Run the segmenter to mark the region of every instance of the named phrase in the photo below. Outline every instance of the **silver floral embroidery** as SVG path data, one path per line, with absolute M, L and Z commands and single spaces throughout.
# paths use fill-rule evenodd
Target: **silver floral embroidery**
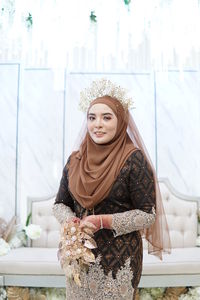
M 112 228 L 114 232 L 113 233 L 115 237 L 124 234 L 130 233 L 130 232 L 139 230 L 150 227 L 155 221 L 156 214 L 154 206 L 152 209 L 152 213 L 147 213 L 141 210 L 137 209 L 128 211 L 121 213 L 116 213 L 112 215 Z
M 75 216 L 75 215 L 71 209 L 71 208 L 61 203 L 57 203 L 59 204 L 54 204 L 52 209 L 53 211 L 53 215 L 55 216 L 59 223 L 61 223 L 65 221 L 70 220 L 68 219 Z
M 100 264 L 100 256 L 98 256 L 94 265 L 90 266 L 88 273 L 82 271 L 80 278 L 82 287 L 77 286 L 74 282 L 67 278 L 66 281 L 66 299 L 69 300 L 115 300 L 128 300 L 132 299 L 134 290 L 132 286 L 131 281 L 133 276 L 133 272 L 131 271 L 130 264 L 130 258 L 127 259 L 125 264 L 117 273 L 115 280 L 112 276 L 112 270 L 106 276 Z

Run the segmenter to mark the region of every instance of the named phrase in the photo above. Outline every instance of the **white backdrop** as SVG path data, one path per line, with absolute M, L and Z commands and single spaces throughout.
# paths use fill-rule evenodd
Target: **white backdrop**
M 77 110 L 80 90 L 88 85 L 91 80 L 97 77 L 107 77 L 129 89 L 134 99 L 136 108 L 132 112 L 134 118 L 146 144 L 159 176 L 168 177 L 174 187 L 181 193 L 200 197 L 200 187 L 199 183 L 200 177 L 200 141 L 199 137 L 200 119 L 200 73 L 194 70 L 186 71 L 181 74 L 175 71 L 169 72 L 149 72 L 104 74 L 84 73 L 63 73 L 57 74 L 57 81 L 60 77 L 59 86 L 63 89 L 55 90 L 55 73 L 49 69 L 23 69 L 21 65 L 16 64 L 10 65 L 0 64 L 0 165 L 0 215 L 8 219 L 15 213 L 20 214 L 23 220 L 26 218 L 26 196 L 47 196 L 57 192 L 64 164 L 74 144 L 84 118 L 81 112 Z
M 187 68 L 199 70 L 200 62 L 200 0 L 175 0 L 171 1 L 163 0 L 132 0 L 129 5 L 125 5 L 125 0 L 47 0 L 0 0 L 0 62 L 18 61 L 27 67 L 41 67 L 66 68 L 70 71 L 87 71 L 100 72 L 116 71 L 125 72 L 139 70 L 163 69 L 176 68 L 182 70 Z M 92 12 L 96 17 L 96 23 L 89 18 Z

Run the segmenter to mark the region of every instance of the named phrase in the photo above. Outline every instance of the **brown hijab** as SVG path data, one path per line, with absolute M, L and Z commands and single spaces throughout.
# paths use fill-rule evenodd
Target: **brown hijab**
M 96 99 L 92 102 L 88 110 L 88 112 L 92 105 L 99 103 L 105 104 L 110 107 L 117 117 L 117 129 L 115 137 L 108 144 L 96 144 L 91 138 L 88 131 L 80 147 L 79 151 L 73 152 L 70 159 L 69 176 L 69 189 L 77 201 L 86 209 L 91 209 L 108 196 L 113 184 L 125 162 L 132 152 L 136 151 L 136 148 L 127 133 L 127 129 L 129 118 L 128 110 L 125 110 L 119 101 L 108 96 L 104 96 Z

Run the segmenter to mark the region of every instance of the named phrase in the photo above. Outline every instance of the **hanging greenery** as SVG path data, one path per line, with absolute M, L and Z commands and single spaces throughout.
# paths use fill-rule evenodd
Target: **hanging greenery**
M 124 0 L 125 5 L 129 5 L 131 1 L 132 0 Z
M 91 11 L 90 18 L 91 22 L 95 22 L 96 23 L 97 22 L 96 18 L 95 11 Z
M 26 23 L 28 28 L 31 28 L 33 24 L 33 21 L 31 13 L 29 13 L 27 18 L 26 19 Z

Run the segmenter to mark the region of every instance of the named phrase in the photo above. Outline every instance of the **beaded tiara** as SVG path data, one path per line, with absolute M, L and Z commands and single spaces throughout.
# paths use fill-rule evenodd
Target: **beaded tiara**
M 92 101 L 100 97 L 107 96 L 109 96 L 116 99 L 123 105 L 124 109 L 129 109 L 133 108 L 133 102 L 131 98 L 126 95 L 128 91 L 120 86 L 113 83 L 109 80 L 104 78 L 100 79 L 98 79 L 92 82 L 91 86 L 90 87 L 85 89 L 80 93 L 80 97 L 79 108 L 81 111 L 86 112 L 88 109 Z

